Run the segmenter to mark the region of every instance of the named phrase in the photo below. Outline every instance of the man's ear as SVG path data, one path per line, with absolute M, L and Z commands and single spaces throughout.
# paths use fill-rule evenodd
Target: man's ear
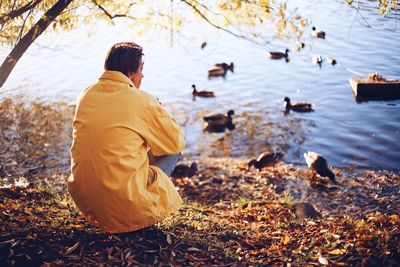
M 129 72 L 128 74 L 128 78 L 131 79 L 132 77 L 133 72 Z

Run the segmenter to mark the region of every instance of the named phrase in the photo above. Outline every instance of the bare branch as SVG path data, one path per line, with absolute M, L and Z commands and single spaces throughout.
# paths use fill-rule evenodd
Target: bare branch
M 113 20 L 115 18 L 122 17 L 129 18 L 133 19 L 133 17 L 129 16 L 126 14 L 112 14 L 107 11 L 103 6 L 98 3 L 97 2 L 96 0 L 92 0 L 93 3 L 108 17 L 109 17 L 110 20 Z M 130 7 L 134 4 L 132 3 L 128 6 Z
M 19 35 L 16 41 L 14 42 L 17 43 L 22 37 L 23 31 L 25 27 L 26 22 L 31 13 L 32 13 L 33 9 L 30 9 L 27 15 L 23 21 L 23 24 L 20 29 Z
M 187 1 L 185 0 L 180 0 L 192 8 L 198 14 L 208 23 L 212 26 L 218 29 L 226 32 L 236 37 L 247 40 L 260 45 L 259 43 L 254 40 L 252 40 L 243 35 L 240 35 L 233 32 L 214 23 L 208 19 L 206 15 L 205 15 L 196 7 Z

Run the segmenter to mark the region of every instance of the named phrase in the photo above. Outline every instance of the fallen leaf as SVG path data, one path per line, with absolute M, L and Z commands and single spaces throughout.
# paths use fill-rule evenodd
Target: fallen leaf
M 320 255 L 319 254 L 318 260 L 320 264 L 325 265 L 329 265 L 329 264 L 328 260 Z
M 334 255 L 340 255 L 346 253 L 346 250 L 344 249 L 336 249 L 334 250 L 329 252 L 329 254 Z
M 186 250 L 188 251 L 193 251 L 191 252 L 196 251 L 198 252 L 199 251 L 201 251 L 201 250 L 195 247 L 191 247 Z
M 68 248 L 64 254 L 62 255 L 67 255 L 71 253 L 78 248 L 79 244 L 80 244 L 79 241 L 72 246 L 73 247 Z
M 167 234 L 167 236 L 166 240 L 169 245 L 171 245 L 171 243 L 172 243 L 170 234 Z
M 287 235 L 285 235 L 282 240 L 282 243 L 285 245 L 289 243 L 290 239 L 291 238 Z

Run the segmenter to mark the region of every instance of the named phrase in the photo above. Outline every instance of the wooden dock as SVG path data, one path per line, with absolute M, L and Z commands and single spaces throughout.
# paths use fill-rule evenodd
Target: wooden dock
M 364 99 L 369 100 L 375 100 L 395 99 L 400 98 L 400 80 L 389 79 L 381 80 L 375 80 L 368 78 L 350 78 L 349 82 L 352 88 L 354 94 L 356 98 Z

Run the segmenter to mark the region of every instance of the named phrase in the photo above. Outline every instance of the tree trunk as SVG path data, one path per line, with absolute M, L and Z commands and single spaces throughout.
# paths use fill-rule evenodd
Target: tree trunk
M 50 24 L 54 21 L 56 17 L 60 15 L 61 13 L 73 0 L 58 0 L 44 15 L 24 36 L 20 39 L 12 50 L 6 58 L 0 68 L 0 88 L 2 87 L 20 58 L 34 41 L 43 33 Z

